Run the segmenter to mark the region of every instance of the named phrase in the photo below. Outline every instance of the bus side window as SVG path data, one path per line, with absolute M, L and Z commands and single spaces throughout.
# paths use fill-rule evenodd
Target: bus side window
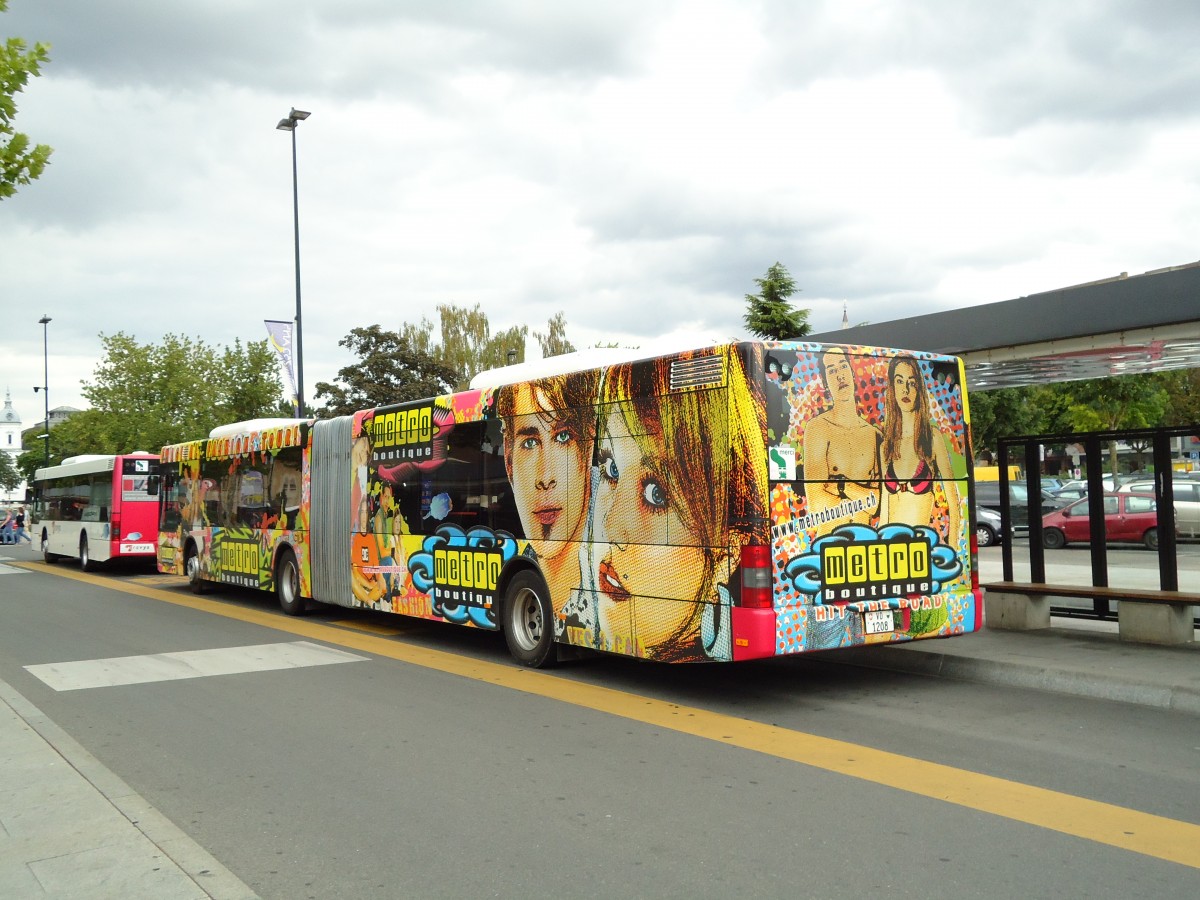
M 457 524 L 466 531 L 475 526 L 488 524 L 489 518 L 490 495 L 485 491 L 482 479 L 483 455 L 481 448 L 484 438 L 484 422 L 458 424 L 452 433 L 447 448 L 448 460 L 433 473 L 432 498 L 435 502 L 428 511 L 431 517 L 426 530 L 434 530 L 442 521 Z M 450 502 L 446 511 L 438 499 Z
M 268 496 L 270 507 L 270 514 L 278 519 L 278 527 L 290 530 L 296 528 L 296 518 L 301 502 L 301 482 L 302 450 L 298 447 L 289 447 L 281 450 L 276 456 L 271 464 Z
M 179 476 L 174 473 L 169 473 L 161 479 L 160 510 L 160 530 L 169 531 L 174 531 L 178 529 L 182 519 L 181 506 L 186 500 L 185 493 Z M 160 476 L 152 476 L 156 482 Z

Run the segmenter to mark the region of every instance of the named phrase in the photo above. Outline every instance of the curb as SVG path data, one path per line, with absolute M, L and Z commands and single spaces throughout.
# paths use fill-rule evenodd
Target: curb
M 824 655 L 840 664 L 1028 689 L 1132 704 L 1200 716 L 1200 691 L 1185 685 L 1166 685 L 1130 679 L 1099 678 L 1089 673 L 1018 662 L 989 660 L 908 647 L 857 648 L 848 652 L 834 651 Z
M 258 900 L 258 895 L 215 859 L 194 840 L 158 811 L 9 684 L 0 679 L 0 700 L 95 790 L 125 819 L 164 855 L 202 894 L 215 900 Z

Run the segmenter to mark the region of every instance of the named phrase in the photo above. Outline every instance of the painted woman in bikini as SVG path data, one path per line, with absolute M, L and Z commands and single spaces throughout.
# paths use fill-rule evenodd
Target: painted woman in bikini
M 949 529 L 943 536 L 952 547 L 961 540 L 961 508 L 958 484 L 954 479 L 946 436 L 932 426 L 928 392 L 917 361 L 910 356 L 897 356 L 890 362 L 880 457 L 883 473 L 880 525 L 896 522 L 913 526 L 934 525 L 935 483 L 941 481 L 948 505 Z

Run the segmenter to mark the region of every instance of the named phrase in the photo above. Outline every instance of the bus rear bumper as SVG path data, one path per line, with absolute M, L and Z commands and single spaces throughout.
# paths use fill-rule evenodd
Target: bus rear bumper
M 732 630 L 732 654 L 735 661 L 763 658 L 776 655 L 776 615 L 774 609 L 766 609 L 735 607 L 731 610 Z

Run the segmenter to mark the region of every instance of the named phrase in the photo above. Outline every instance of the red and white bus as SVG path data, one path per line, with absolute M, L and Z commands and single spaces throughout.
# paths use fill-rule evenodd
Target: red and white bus
M 40 535 L 40 545 L 46 562 L 51 563 L 65 557 L 78 558 L 84 571 L 91 571 L 99 564 L 112 559 L 155 557 L 159 476 L 157 470 L 159 456 L 139 451 L 130 454 L 108 455 L 83 455 L 67 458 L 60 465 L 36 470 L 33 487 L 32 533 Z
M 327 420 L 267 420 L 216 429 L 207 439 L 163 447 L 158 570 L 187 576 L 196 592 L 220 583 L 275 591 L 285 612 L 302 613 L 308 601 L 372 609 L 502 632 L 519 663 L 540 667 L 579 647 L 668 662 L 731 661 L 968 633 L 981 627 L 982 610 L 970 516 L 969 412 L 960 360 L 936 354 L 800 342 L 739 342 L 638 359 L 591 351 L 483 373 L 469 390 Z

